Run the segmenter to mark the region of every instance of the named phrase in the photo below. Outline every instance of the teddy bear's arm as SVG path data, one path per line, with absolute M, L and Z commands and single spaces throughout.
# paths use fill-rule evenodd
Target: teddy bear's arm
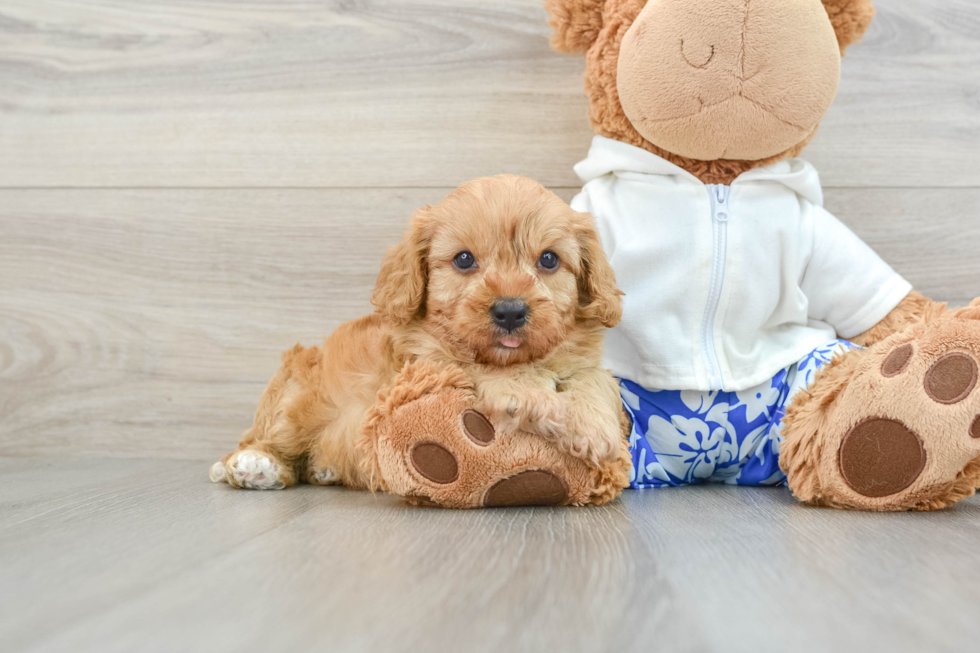
M 944 311 L 946 304 L 935 302 L 916 291 L 912 291 L 884 318 L 872 328 L 850 340 L 863 347 L 869 347 L 906 328 L 920 322 L 929 322 Z

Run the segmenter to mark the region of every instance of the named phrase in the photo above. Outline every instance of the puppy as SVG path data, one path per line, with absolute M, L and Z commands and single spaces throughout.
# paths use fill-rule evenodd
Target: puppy
M 505 175 L 466 182 L 436 206 L 417 211 L 401 242 L 387 251 L 372 299 L 376 313 L 342 325 L 318 347 L 297 346 L 283 355 L 281 367 L 261 397 L 252 427 L 243 436 L 237 450 L 211 467 L 211 479 L 250 489 L 278 489 L 302 481 L 320 485 L 341 484 L 354 488 L 381 489 L 358 445 L 365 417 L 405 364 L 418 360 L 461 369 L 475 385 L 477 408 L 501 431 L 524 430 L 548 439 L 561 450 L 595 464 L 616 459 L 620 451 L 622 409 L 616 382 L 601 366 L 603 331 L 621 319 L 621 294 L 600 245 L 591 216 L 577 212 L 533 180 Z

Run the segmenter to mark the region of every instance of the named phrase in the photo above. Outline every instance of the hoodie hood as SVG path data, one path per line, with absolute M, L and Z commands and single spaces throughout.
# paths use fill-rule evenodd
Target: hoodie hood
M 594 136 L 587 158 L 575 165 L 574 169 L 579 178 L 585 183 L 608 174 L 635 173 L 673 177 L 682 182 L 704 185 L 696 176 L 663 158 L 641 148 L 601 136 Z M 823 195 L 819 175 L 814 167 L 804 160 L 795 158 L 747 171 L 734 180 L 732 186 L 750 183 L 780 183 L 815 205 L 823 206 Z

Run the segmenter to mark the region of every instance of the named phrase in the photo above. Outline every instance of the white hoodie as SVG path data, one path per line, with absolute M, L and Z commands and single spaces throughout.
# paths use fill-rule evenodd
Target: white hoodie
M 594 214 L 605 252 L 625 293 L 623 320 L 606 339 L 606 364 L 614 374 L 653 390 L 743 390 L 765 382 L 829 340 L 856 336 L 878 323 L 911 291 L 911 285 L 889 267 L 878 255 L 824 208 L 817 170 L 799 158 L 745 172 L 729 186 L 706 186 L 692 174 L 658 156 L 628 144 L 596 136 L 587 158 L 574 167 L 585 186 L 572 202 L 573 209 Z

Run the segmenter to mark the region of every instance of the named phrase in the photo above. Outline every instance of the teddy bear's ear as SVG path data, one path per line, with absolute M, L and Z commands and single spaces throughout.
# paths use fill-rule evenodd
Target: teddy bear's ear
M 873 0 L 822 0 L 835 31 L 842 55 L 848 46 L 861 40 L 869 27 L 875 14 L 875 9 L 873 5 Z
M 602 13 L 605 0 L 545 0 L 545 7 L 550 15 L 549 24 L 555 29 L 550 41 L 553 49 L 560 52 L 575 53 L 585 53 L 596 40 L 602 25 Z

